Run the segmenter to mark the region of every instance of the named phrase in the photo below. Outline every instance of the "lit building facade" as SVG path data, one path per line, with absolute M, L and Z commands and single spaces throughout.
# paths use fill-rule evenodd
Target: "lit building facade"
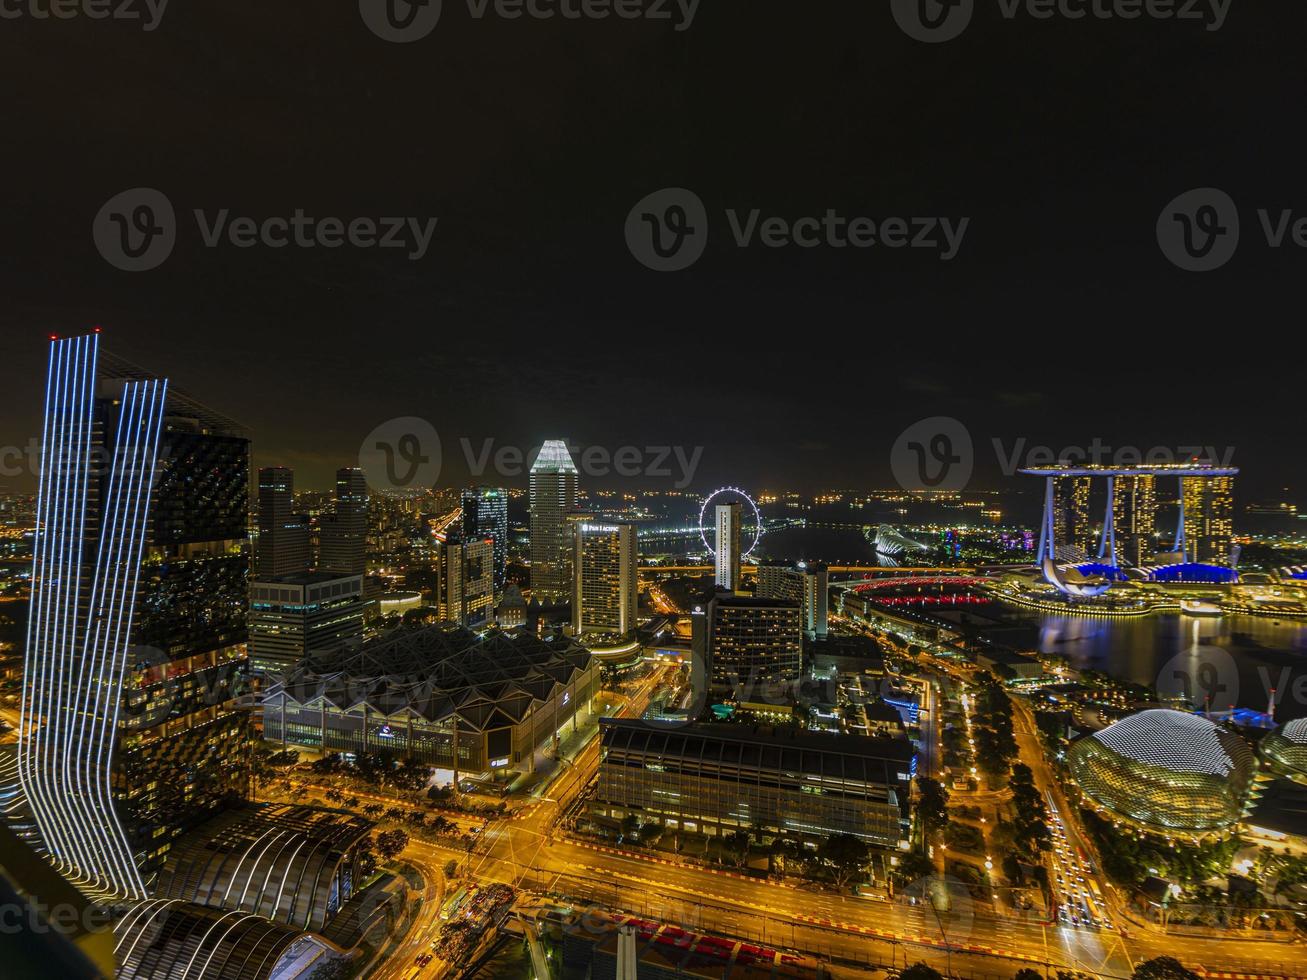
M 1231 564 L 1233 549 L 1233 494 L 1234 478 L 1229 475 L 1187 477 L 1182 480 L 1183 517 L 1185 552 L 1189 562 L 1227 567 Z
M 294 574 L 307 571 L 311 564 L 310 533 L 308 517 L 294 513 L 294 476 L 290 469 L 283 467 L 265 467 L 258 470 L 258 536 L 256 552 L 256 574 L 263 578 Z
M 545 602 L 563 602 L 570 599 L 573 586 L 573 558 L 574 546 L 569 516 L 577 505 L 578 473 L 564 441 L 551 440 L 544 443 L 531 469 L 529 479 L 530 513 L 531 592 L 533 597 Z
M 1156 549 L 1154 537 L 1156 530 L 1156 477 L 1148 474 L 1121 475 L 1114 480 L 1114 526 L 1118 560 L 1129 565 L 1140 567 L 1150 564 Z
M 461 522 L 463 539 L 470 540 L 490 538 L 493 543 L 493 574 L 494 594 L 497 599 L 503 595 L 506 583 L 506 562 L 508 538 L 508 492 L 500 488 L 483 486 L 463 490 L 461 497 L 462 515 Z
M 828 630 L 829 589 L 829 572 L 824 564 L 803 562 L 796 565 L 781 563 L 766 563 L 758 567 L 756 594 L 759 598 L 780 599 L 800 604 L 803 615 L 803 629 L 808 636 L 815 638 L 826 637 Z
M 464 540 L 457 536 L 449 536 L 440 549 L 439 568 L 439 613 L 442 620 L 464 626 L 479 624 L 491 618 L 494 608 L 494 544 L 491 538 Z
M 1200 716 L 1166 709 L 1152 709 L 1135 714 L 1074 742 L 1068 757 L 1069 772 L 1088 800 L 1117 819 L 1125 820 L 1155 832 L 1196 838 L 1226 832 L 1241 818 L 1247 804 L 1254 773 L 1252 751 L 1240 736 Z
M 574 633 L 579 636 L 593 633 L 623 635 L 636 628 L 638 605 L 638 555 L 636 526 L 630 523 L 599 524 L 584 522 L 575 525 L 574 586 L 572 604 Z
M 704 657 L 709 667 L 708 674 L 714 691 L 733 692 L 739 700 L 765 701 L 767 687 L 792 688 L 801 677 L 803 614 L 801 606 L 793 601 L 726 594 L 719 594 L 709 602 L 700 639 L 706 650 L 694 649 L 695 658 Z
M 360 643 L 363 632 L 364 605 L 362 577 L 358 576 L 339 576 L 329 573 L 305 573 L 257 580 L 251 586 L 250 631 L 250 671 L 257 676 L 281 672 L 292 667 L 307 656 L 325 653 Z
M 742 507 L 738 501 L 715 506 L 715 585 L 733 592 L 739 591 L 741 570 Z
M 245 794 L 249 744 L 249 717 L 235 705 L 247 679 L 249 443 L 237 426 L 133 366 L 101 352 L 98 334 L 51 342 L 38 513 L 18 759 L 19 780 L 41 842 L 61 871 L 88 890 L 123 897 L 143 897 L 149 881 L 178 835 Z
M 1054 487 L 1055 503 L 1054 521 L 1055 539 L 1065 548 L 1068 555 L 1077 558 L 1093 554 L 1095 545 L 1093 525 L 1090 516 L 1090 503 L 1092 480 L 1086 476 L 1060 476 L 1055 481 Z
M 336 474 L 334 512 L 323 517 L 320 526 L 320 553 L 318 570 L 341 575 L 366 575 L 369 495 L 364 471 L 358 468 L 342 468 Z
M 816 844 L 834 834 L 848 834 L 877 847 L 896 850 L 907 847 L 909 786 L 915 767 L 914 749 L 907 739 L 850 736 L 729 724 L 700 724 L 664 727 L 639 720 L 605 718 L 600 720 L 602 753 L 592 814 L 616 822 L 634 814 L 641 822 L 718 836 L 742 830 Z

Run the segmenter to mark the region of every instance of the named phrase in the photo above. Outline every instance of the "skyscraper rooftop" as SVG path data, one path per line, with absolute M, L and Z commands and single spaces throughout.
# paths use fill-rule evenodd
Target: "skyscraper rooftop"
M 536 459 L 531 468 L 531 474 L 553 474 L 564 473 L 576 475 L 578 472 L 571 457 L 565 441 L 561 440 L 547 440 L 542 446 Z

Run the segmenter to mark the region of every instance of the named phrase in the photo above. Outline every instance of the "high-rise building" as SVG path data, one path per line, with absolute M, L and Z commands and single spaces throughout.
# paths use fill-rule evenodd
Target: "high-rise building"
M 1118 560 L 1129 565 L 1143 566 L 1148 564 L 1157 548 L 1154 539 L 1156 524 L 1156 476 L 1146 475 L 1116 476 L 1114 484 L 1114 523 Z
M 631 523 L 585 523 L 576 524 L 574 565 L 575 579 L 572 603 L 573 625 L 577 637 L 592 633 L 624 634 L 636 628 L 638 599 L 638 556 L 636 526 Z
M 799 604 L 791 601 L 719 593 L 709 602 L 706 615 L 705 650 L 693 650 L 696 657 L 704 657 L 708 665 L 708 675 L 714 690 L 733 692 L 737 699 L 758 702 L 767 700 L 768 688 L 793 686 L 801 677 L 803 613 Z
M 532 466 L 529 479 L 530 511 L 531 588 L 533 597 L 549 603 L 570 600 L 573 586 L 572 560 L 574 547 L 569 515 L 577 507 L 578 473 L 564 441 L 551 440 L 545 442 Z
M 715 585 L 733 592 L 739 591 L 741 575 L 741 549 L 742 527 L 741 518 L 742 508 L 739 502 L 716 505 L 715 512 Z
M 494 581 L 493 576 L 494 544 L 491 538 L 463 539 L 457 535 L 450 535 L 440 549 L 439 580 L 439 607 L 441 620 L 464 626 L 479 624 L 491 618 L 494 608 Z
M 369 494 L 363 469 L 346 467 L 337 471 L 335 490 L 334 513 L 323 518 L 320 530 L 321 551 L 318 569 L 340 575 L 365 575 L 366 569 Z
M 51 342 L 38 511 L 18 757 L 19 780 L 42 846 L 68 878 L 106 895 L 141 897 L 180 833 L 245 795 L 249 745 L 249 715 L 236 707 L 247 673 L 249 444 L 239 427 L 134 366 L 100 352 L 99 334 Z
M 284 467 L 263 467 L 258 472 L 258 536 L 256 556 L 256 574 L 263 578 L 294 574 L 307 571 L 311 563 L 309 523 L 307 517 L 294 513 L 294 472 Z
M 759 567 L 756 594 L 759 598 L 787 600 L 799 604 L 803 614 L 803 629 L 808 636 L 816 638 L 825 637 L 828 631 L 829 575 L 827 567 L 823 564 L 802 562 L 796 565 L 784 563 L 765 563 Z
M 257 580 L 251 585 L 250 652 L 251 672 L 257 676 L 283 672 L 310 655 L 318 655 L 361 643 L 363 632 L 363 585 L 361 576 L 339 576 L 323 572 L 303 572 L 298 574 Z
M 1087 476 L 1061 476 L 1056 478 L 1054 491 L 1055 497 L 1054 525 L 1056 546 L 1068 560 L 1077 560 L 1097 553 L 1093 525 L 1090 515 L 1090 498 L 1093 480 Z
M 1189 476 L 1182 480 L 1182 494 L 1184 530 L 1186 553 L 1191 561 L 1220 566 L 1229 566 L 1232 560 L 1233 548 L 1233 476 Z
M 508 534 L 508 495 L 505 489 L 482 486 L 463 490 L 461 499 L 462 511 L 462 531 L 464 539 L 489 538 L 493 541 L 494 558 L 493 565 L 494 591 L 497 598 L 503 595 L 506 582 L 506 561 Z

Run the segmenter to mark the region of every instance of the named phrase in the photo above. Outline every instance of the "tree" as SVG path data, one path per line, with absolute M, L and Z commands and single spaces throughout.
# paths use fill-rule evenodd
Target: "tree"
M 639 820 L 637 816 L 633 814 L 629 814 L 620 822 L 621 834 L 623 838 L 633 837 L 638 833 L 639 825 Z
M 1015 886 L 1020 886 L 1024 884 L 1023 876 L 1021 872 L 1019 860 L 1015 854 L 1009 852 L 1004 855 L 1002 859 L 1001 865 L 1003 873 L 1008 882 Z
M 1176 959 L 1164 956 L 1155 958 L 1141 963 L 1135 970 L 1133 974 L 1133 980 L 1200 980 L 1197 974 L 1187 969 Z
M 935 778 L 923 777 L 918 780 L 919 799 L 918 804 L 918 812 L 927 835 L 935 835 L 948 824 L 948 805 L 949 797 L 946 789 Z
M 738 830 L 725 837 L 723 843 L 734 859 L 737 867 L 743 867 L 747 862 L 750 849 L 751 838 L 749 832 Z
M 1045 980 L 1044 975 L 1038 971 L 1024 967 L 1015 974 L 1014 980 Z
M 388 860 L 392 860 L 396 857 L 408 846 L 409 838 L 406 832 L 399 828 L 380 833 L 376 840 L 376 847 L 381 856 Z
M 922 962 L 918 962 L 912 966 L 902 971 L 899 976 L 901 980 L 944 980 L 943 975 L 938 971 Z
M 458 862 L 454 859 L 449 859 L 444 866 L 444 874 L 447 879 L 452 879 L 456 876 L 458 868 Z
M 919 851 L 912 851 L 900 857 L 898 865 L 894 868 L 894 875 L 900 884 L 908 884 L 921 878 L 927 877 L 935 873 L 935 867 L 933 861 L 923 853 Z
M 840 834 L 826 838 L 818 848 L 817 856 L 821 863 L 830 869 L 834 883 L 842 889 L 852 878 L 863 870 L 869 858 L 869 849 L 867 844 L 858 838 L 850 835 Z

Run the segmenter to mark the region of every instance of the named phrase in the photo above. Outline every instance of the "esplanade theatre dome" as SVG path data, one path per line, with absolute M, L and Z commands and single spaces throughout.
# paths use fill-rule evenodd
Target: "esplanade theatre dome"
M 1197 715 L 1160 708 L 1138 713 L 1077 741 L 1071 749 L 1069 764 L 1072 775 L 1088 798 L 1115 816 L 1160 832 L 1203 833 L 1225 830 L 1242 816 L 1255 770 L 1252 752 L 1241 737 Z
M 1263 756 L 1277 773 L 1300 782 L 1307 782 L 1307 718 L 1300 718 L 1288 722 L 1264 738 L 1260 744 L 1260 750 Z

